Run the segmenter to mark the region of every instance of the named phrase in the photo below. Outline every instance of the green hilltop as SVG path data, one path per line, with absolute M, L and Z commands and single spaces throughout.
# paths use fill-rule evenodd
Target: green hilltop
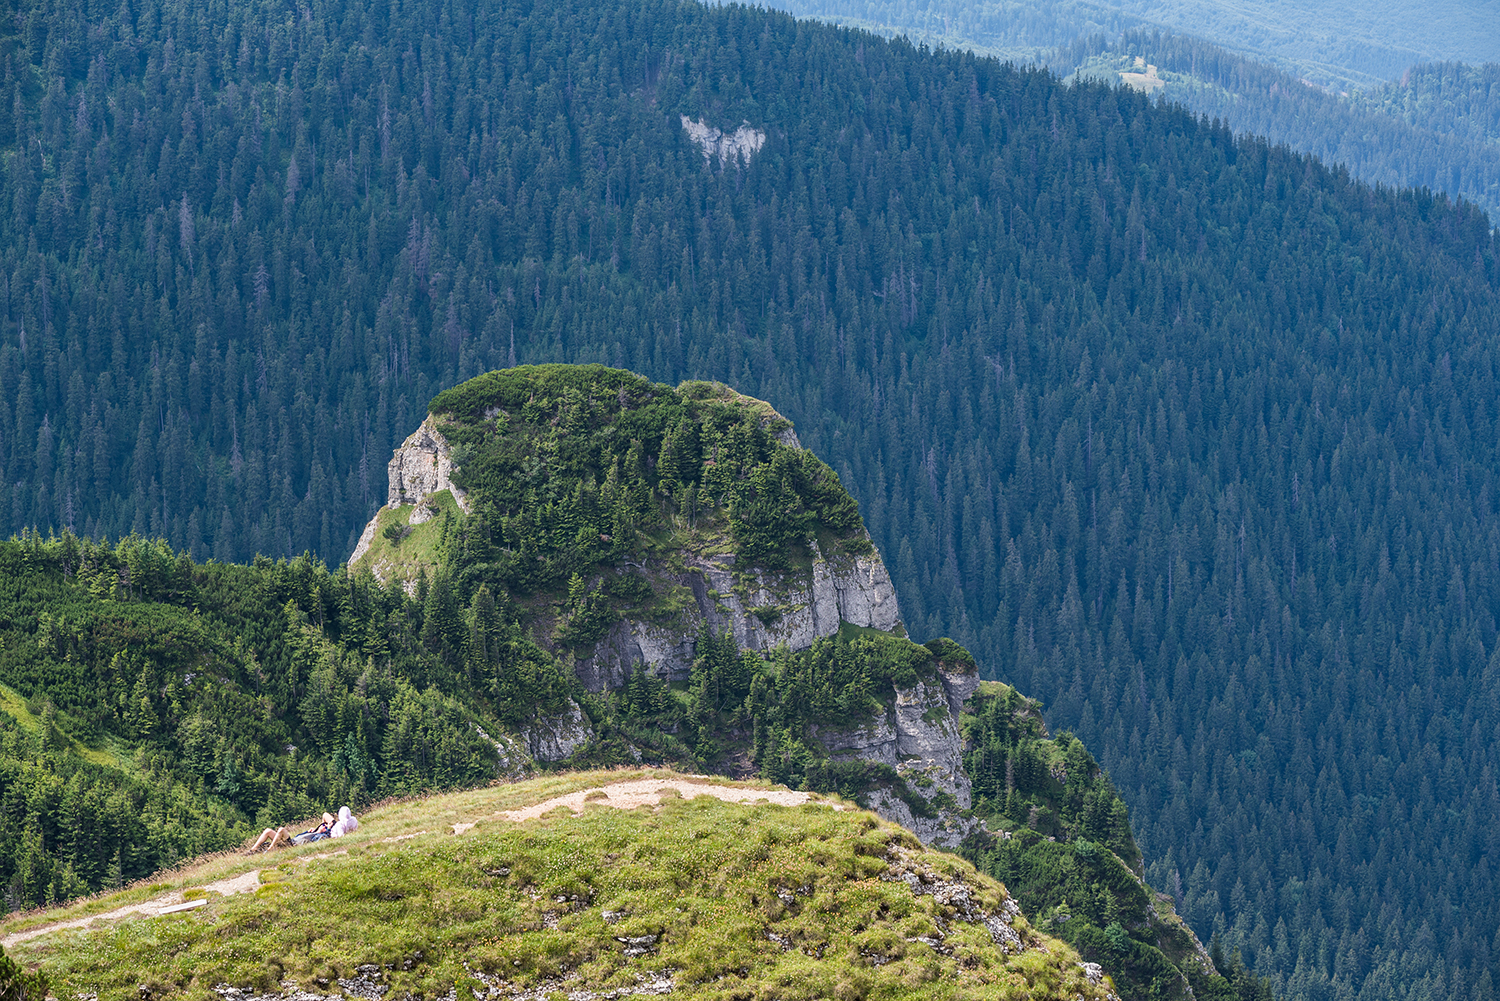
M 615 771 L 572 774 L 382 806 L 366 815 L 359 830 L 329 847 L 326 842 L 250 858 L 220 858 L 127 891 L 5 927 L 18 957 L 43 963 L 57 996 L 222 998 L 336 995 L 410 997 L 543 997 L 663 994 L 684 998 L 881 999 L 1090 999 L 1112 998 L 1108 982 L 1062 942 L 1033 930 L 1001 886 L 956 857 L 926 849 L 908 832 L 833 800 L 668 773 Z M 93 918 L 99 927 L 83 931 L 56 929 L 56 922 Z M 147 913 L 108 917 L 131 905 Z M 180 901 L 200 907 L 160 913 Z M 530 820 L 506 814 L 529 809 Z
M 810 564 L 810 543 L 820 539 L 829 551 L 871 552 L 857 507 L 832 470 L 812 453 L 789 445 L 791 425 L 768 405 L 716 383 L 688 382 L 675 389 L 620 370 L 594 366 L 549 365 L 502 370 L 478 377 L 437 395 L 428 408 L 452 447 L 456 481 L 469 496 L 476 515 L 449 547 L 445 568 L 455 575 L 482 576 L 519 597 L 568 589 L 573 576 L 609 569 L 610 577 L 583 597 L 586 604 L 671 603 L 668 595 L 647 596 L 626 568 L 644 559 L 690 546 L 699 551 L 735 552 L 746 565 L 782 571 Z M 408 547 L 398 516 L 375 536 L 368 563 L 378 567 Z M 601 610 L 574 624 L 566 639 L 575 644 L 602 629 L 608 617 Z M 436 572 L 441 562 L 429 544 L 418 563 Z M 410 520 L 416 504 L 399 509 Z

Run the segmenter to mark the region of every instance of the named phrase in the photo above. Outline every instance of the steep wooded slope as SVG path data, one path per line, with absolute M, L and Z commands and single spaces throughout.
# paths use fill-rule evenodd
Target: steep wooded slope
M 1500 63 L 1490 62 L 1475 66 L 1450 61 L 1413 66 L 1398 79 L 1360 95 L 1362 104 L 1396 116 L 1407 122 L 1447 132 L 1475 142 L 1500 144 Z
M 776 7 L 837 22 L 905 32 L 928 43 L 976 43 L 1005 57 L 1030 61 L 1044 59 L 1048 47 L 1065 46 L 1100 31 L 1111 35 L 1130 28 L 1185 33 L 1335 91 L 1374 86 L 1395 78 L 1416 62 L 1435 60 L 1479 62 L 1493 58 L 1500 35 L 1500 20 L 1492 9 L 1474 0 L 1450 0 L 1420 5 L 1371 0 L 1348 2 L 1261 0 L 1249 4 L 1215 0 L 1043 0 L 1031 3 L 1004 0 L 967 3 L 956 0 L 781 0 Z
M 1497 689 L 1483 675 L 1496 646 L 1496 441 L 1495 248 L 1483 217 L 1422 194 L 1370 190 L 1316 164 L 1103 87 L 1063 90 L 1049 77 L 738 8 L 350 3 L 290 19 L 266 8 L 145 6 L 94 16 L 64 4 L 28 7 L 8 51 L 0 294 L 0 515 L 111 536 L 137 526 L 201 557 L 348 551 L 384 492 L 379 466 L 440 388 L 508 361 L 605 360 L 666 380 L 713 378 L 775 403 L 851 488 L 891 569 L 913 635 L 955 637 L 1094 746 L 1134 809 L 1154 881 L 1179 893 L 1184 914 L 1286 982 L 1380 998 L 1488 984 L 1500 897 L 1490 864 L 1498 752 L 1484 736 Z M 768 137 L 748 163 L 703 156 L 682 117 L 726 131 L 750 126 Z
M 1110 38 L 1097 35 L 1061 49 L 1048 62 L 1061 74 L 1079 73 L 1111 83 L 1121 79 L 1121 72 L 1138 74 L 1150 66 L 1160 83 L 1151 85 L 1156 98 L 1180 103 L 1195 113 L 1223 120 L 1238 133 L 1250 133 L 1348 168 L 1353 175 L 1371 184 L 1425 188 L 1474 201 L 1495 219 L 1500 218 L 1500 145 L 1483 131 L 1496 116 L 1486 100 L 1495 71 L 1453 65 L 1412 67 L 1400 81 L 1341 95 L 1314 87 L 1286 72 L 1195 38 L 1132 31 Z

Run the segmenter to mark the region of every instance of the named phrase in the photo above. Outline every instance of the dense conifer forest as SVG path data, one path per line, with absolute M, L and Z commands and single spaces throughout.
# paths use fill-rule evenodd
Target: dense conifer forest
M 1139 72 L 1135 59 L 1157 66 L 1161 84 L 1154 96 L 1228 123 L 1238 133 L 1254 134 L 1346 167 L 1357 177 L 1372 184 L 1426 188 L 1462 197 L 1484 208 L 1493 220 L 1500 217 L 1500 125 L 1495 125 L 1500 97 L 1490 99 L 1497 68 L 1426 64 L 1410 68 L 1400 80 L 1340 95 L 1310 85 L 1288 73 L 1198 39 L 1129 30 L 1109 39 L 1099 34 L 1062 47 L 1047 60 L 1058 73 L 1080 72 L 1112 83 L 1120 71 Z
M 981 51 L 1024 62 L 1047 62 L 1054 51 L 1102 34 L 1114 38 L 1126 31 L 1188 36 L 1194 44 L 1216 47 L 1263 72 L 1283 73 L 1332 94 L 1379 88 L 1421 63 L 1466 61 L 1474 64 L 1494 59 L 1500 39 L 1500 17 L 1482 4 L 1462 0 L 1414 5 L 1371 0 L 1260 0 L 1250 5 L 1214 0 L 860 0 L 777 0 L 773 7 L 839 24 L 900 33 L 935 46 L 977 47 Z
M 1397 80 L 1361 95 L 1362 101 L 1413 124 L 1422 124 L 1477 142 L 1500 143 L 1500 63 L 1491 62 L 1476 66 L 1452 62 L 1438 62 L 1413 66 Z
M 1087 85 L 733 6 L 348 1 L 299 6 L 38 3 L 20 3 L 0 45 L 0 188 L 0 520 L 97 538 L 158 537 L 202 563 L 314 552 L 338 564 L 384 494 L 383 463 L 441 388 L 516 361 L 605 361 L 665 382 L 711 377 L 773 402 L 850 488 L 891 567 L 913 637 L 952 636 L 1094 749 L 1132 810 L 1150 878 L 1194 925 L 1294 998 L 1491 997 L 1500 917 L 1496 832 L 1497 471 L 1496 246 L 1481 212 L 1420 191 L 1373 190 L 1315 162 L 1126 91 Z M 752 158 L 707 156 L 683 131 L 682 116 L 730 131 L 747 124 L 767 137 Z
M 1369 183 L 1399 187 L 1423 187 L 1475 202 L 1496 218 L 1500 210 L 1500 147 L 1496 144 L 1495 66 L 1454 63 L 1392 63 L 1390 80 L 1360 75 L 1358 87 L 1343 80 L 1334 86 L 1310 69 L 1257 57 L 1200 21 L 1174 32 L 1117 8 L 1076 0 L 1036 4 L 1015 2 L 930 4 L 839 0 L 780 0 L 775 6 L 795 14 L 886 34 L 904 34 L 923 43 L 966 49 L 1005 60 L 1046 66 L 1067 80 L 1077 75 L 1110 85 L 1121 80 L 1120 72 L 1141 73 L 1149 63 L 1157 68 L 1150 96 L 1226 123 L 1237 133 L 1255 135 L 1349 168 L 1354 176 Z

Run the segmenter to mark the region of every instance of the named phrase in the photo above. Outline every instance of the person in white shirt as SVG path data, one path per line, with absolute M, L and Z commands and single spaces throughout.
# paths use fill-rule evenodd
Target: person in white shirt
M 330 836 L 336 838 L 352 832 L 358 828 L 359 823 L 347 805 L 340 808 L 338 819 L 332 826 L 330 830 Z
M 286 827 L 274 829 L 266 828 L 252 846 L 250 852 L 273 848 L 282 843 L 290 845 L 299 845 L 334 837 L 340 837 L 357 829 L 360 824 L 347 805 L 340 808 L 338 819 L 326 812 L 322 815 L 321 823 L 310 829 L 295 835 L 288 835 Z

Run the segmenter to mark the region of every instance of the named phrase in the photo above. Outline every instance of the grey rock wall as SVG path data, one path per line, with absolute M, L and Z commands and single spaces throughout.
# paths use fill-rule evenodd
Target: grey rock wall
M 450 481 L 453 470 L 449 443 L 437 429 L 435 417 L 429 415 L 395 452 L 388 465 L 388 494 L 387 507 L 394 508 L 409 504 L 418 506 L 411 519 L 411 524 L 420 524 L 428 519 L 426 509 L 420 505 L 429 495 L 444 490 L 451 491 L 460 508 L 465 512 L 469 510 L 466 495 Z
M 766 133 L 744 124 L 733 132 L 727 132 L 681 115 L 682 126 L 690 139 L 700 147 L 707 162 L 717 157 L 725 168 L 738 161 L 746 165 L 765 143 Z
M 812 726 L 809 735 L 820 744 L 833 760 L 863 760 L 895 768 L 900 764 L 899 740 L 894 721 L 894 713 L 884 712 L 863 726 L 847 729 Z
M 966 818 L 951 810 L 938 810 L 936 817 L 923 817 L 915 815 L 907 804 L 887 789 L 880 789 L 871 793 L 867 800 L 869 808 L 882 817 L 911 831 L 926 845 L 946 849 L 955 849 L 978 828 L 979 822 L 972 818 Z
M 915 793 L 928 801 L 943 799 L 934 817 L 918 817 L 907 803 L 886 789 L 870 794 L 869 806 L 882 816 L 913 831 L 926 844 L 952 849 L 977 829 L 978 821 L 962 815 L 972 807 L 972 783 L 963 766 L 964 741 L 957 721 L 966 701 L 978 688 L 978 674 L 941 664 L 937 677 L 897 691 L 893 705 L 861 727 L 847 729 L 813 728 L 810 735 L 835 760 L 861 760 L 892 767 Z
M 593 692 L 615 687 L 638 665 L 667 680 L 683 681 L 689 677 L 698 635 L 704 621 L 717 633 L 730 632 L 741 650 L 768 651 L 784 645 L 793 652 L 809 648 L 816 639 L 836 634 L 842 622 L 889 631 L 900 625 L 899 609 L 890 576 L 878 555 L 828 558 L 818 551 L 809 574 L 800 576 L 753 573 L 754 584 L 736 591 L 733 553 L 705 559 L 684 553 L 684 570 L 679 573 L 657 573 L 690 590 L 694 601 L 671 626 L 629 619 L 618 623 L 574 667 L 581 681 Z
M 413 525 L 424 523 L 431 518 L 430 510 L 422 503 L 432 494 L 445 490 L 450 491 L 461 510 L 467 513 L 470 509 L 465 492 L 452 483 L 451 477 L 453 470 L 450 445 L 437 428 L 435 418 L 430 414 L 422 423 L 395 451 L 388 465 L 388 500 L 381 512 L 407 505 L 416 505 L 408 521 Z M 373 543 L 380 511 L 367 524 L 349 560 L 351 565 L 363 557 Z
M 571 756 L 592 738 L 593 732 L 580 707 L 570 699 L 563 712 L 555 716 L 538 718 L 523 730 L 523 736 L 533 760 L 545 762 L 561 761 Z

